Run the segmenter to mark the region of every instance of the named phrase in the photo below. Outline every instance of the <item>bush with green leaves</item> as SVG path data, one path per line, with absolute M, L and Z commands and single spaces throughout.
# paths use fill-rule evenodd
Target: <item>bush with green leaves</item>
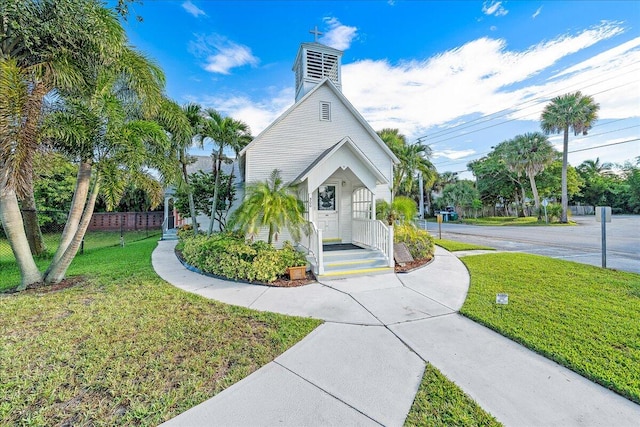
M 410 223 L 404 223 L 394 226 L 394 243 L 405 243 L 410 253 L 414 259 L 423 259 L 432 257 L 434 253 L 434 238 L 426 231 L 418 228 L 414 225 Z
M 263 241 L 251 242 L 236 234 L 228 233 L 216 233 L 209 236 L 187 236 L 182 238 L 182 255 L 187 263 L 205 272 L 237 280 L 255 281 L 270 283 L 285 275 L 289 267 L 306 265 L 305 256 L 294 248 L 290 242 L 285 242 L 282 249 L 277 249 Z

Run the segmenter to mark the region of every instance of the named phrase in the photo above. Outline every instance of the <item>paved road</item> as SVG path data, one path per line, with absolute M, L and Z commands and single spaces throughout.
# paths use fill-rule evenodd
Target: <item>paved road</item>
M 505 251 L 518 251 L 574 261 L 598 266 L 602 266 L 601 235 L 601 223 L 597 223 L 594 216 L 573 217 L 578 226 L 537 226 L 533 227 L 515 226 L 477 226 L 447 223 L 442 223 L 442 238 L 458 241 L 481 244 Z M 640 273 L 640 215 L 622 215 L 613 217 L 612 223 L 606 223 L 607 243 L 606 261 L 608 268 Z M 437 224 L 429 223 L 427 228 L 434 236 L 438 236 Z

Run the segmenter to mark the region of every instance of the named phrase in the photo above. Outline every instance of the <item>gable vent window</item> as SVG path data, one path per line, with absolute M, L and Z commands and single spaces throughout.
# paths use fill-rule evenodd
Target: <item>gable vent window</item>
M 331 121 L 331 104 L 328 102 L 320 102 L 320 120 L 323 121 Z

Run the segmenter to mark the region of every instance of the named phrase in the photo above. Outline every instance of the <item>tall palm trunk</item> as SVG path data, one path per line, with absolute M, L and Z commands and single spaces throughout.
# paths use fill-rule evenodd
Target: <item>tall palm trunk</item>
M 52 263 L 44 278 L 45 283 L 52 284 L 58 283 L 64 279 L 67 270 L 78 251 L 87 229 L 90 223 L 93 213 L 100 186 L 99 181 L 99 175 L 97 172 L 92 190 L 83 212 L 82 217 L 74 234 L 69 244 L 57 263 Z
M 211 209 L 210 223 L 209 224 L 208 235 L 211 235 L 213 231 L 213 225 L 215 220 L 217 207 L 217 202 L 219 193 L 220 173 L 220 164 L 216 169 L 216 174 L 214 192 L 212 204 Z M 218 159 L 220 159 L 222 155 L 223 150 L 223 146 L 221 143 L 218 153 Z M 214 164 L 216 163 L 214 160 Z
M 183 179 L 187 187 L 188 198 L 191 220 L 192 228 L 193 226 L 194 235 L 198 235 L 198 230 L 197 217 L 195 208 L 195 204 L 192 190 L 190 186 L 188 175 L 187 167 L 185 159 L 185 154 L 183 149 L 180 154 L 180 160 L 181 162 Z
M 568 223 L 568 198 L 567 179 L 568 157 L 568 147 L 569 131 L 569 127 L 567 124 L 564 129 L 563 150 L 562 161 L 561 184 L 561 204 L 562 210 L 560 223 Z
M 28 192 L 22 201 L 22 213 L 26 235 L 30 248 L 32 254 L 36 256 L 42 255 L 46 250 L 46 248 L 38 220 L 35 198 L 33 191 L 33 185 L 31 184 Z
M 36 80 L 33 84 L 33 88 L 25 107 L 25 121 L 19 132 L 18 140 L 29 148 L 24 151 L 25 156 L 22 161 L 22 165 L 24 176 L 24 187 L 19 192 L 21 197 L 23 209 L 23 219 L 27 238 L 30 248 L 32 255 L 40 255 L 46 250 L 38 220 L 35 201 L 33 183 L 33 169 L 32 164 L 34 155 L 39 144 L 37 135 L 39 119 L 41 114 L 43 99 L 45 95 L 48 91 L 48 87 L 41 80 Z
M 21 273 L 21 282 L 17 289 L 24 290 L 28 285 L 42 281 L 42 276 L 36 265 L 31 253 L 17 199 L 15 192 L 5 188 L 0 191 L 0 222 L 2 222 L 3 227 Z M 5 183 L 0 183 L 3 187 Z
M 92 170 L 92 164 L 88 161 L 82 161 L 79 166 L 74 194 L 72 200 L 68 218 L 64 228 L 59 246 L 45 275 L 48 275 L 52 267 L 59 262 L 77 231 L 85 206 L 90 185 Z

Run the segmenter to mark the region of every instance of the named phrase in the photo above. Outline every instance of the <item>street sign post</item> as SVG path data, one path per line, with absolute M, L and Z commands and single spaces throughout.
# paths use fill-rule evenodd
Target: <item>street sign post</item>
M 542 205 L 544 208 L 545 219 L 545 223 L 549 224 L 548 223 L 547 208 L 549 202 L 546 198 L 542 200 Z
M 611 221 L 611 207 L 599 206 L 595 208 L 596 217 L 596 221 L 601 223 L 601 229 L 602 251 L 602 268 L 606 268 L 606 223 Z
M 442 239 L 441 234 L 441 228 L 443 219 L 443 215 L 441 214 L 437 214 L 437 220 L 439 231 L 439 239 Z

